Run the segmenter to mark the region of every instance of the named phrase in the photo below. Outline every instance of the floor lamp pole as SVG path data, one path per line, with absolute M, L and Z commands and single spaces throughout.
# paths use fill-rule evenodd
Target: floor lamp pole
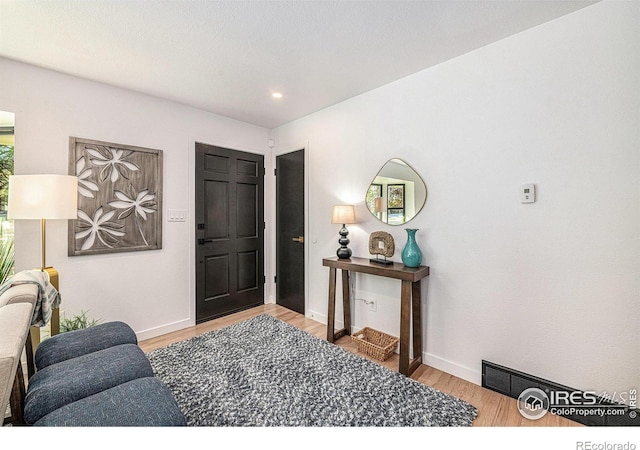
M 41 269 L 43 272 L 46 267 L 46 219 L 42 217 L 41 222 L 41 244 L 42 260 L 42 264 Z
M 54 288 L 59 291 L 59 275 L 57 270 L 52 267 L 47 267 L 46 262 L 46 218 L 41 218 L 41 235 L 42 257 L 42 264 L 41 271 L 49 273 L 49 281 Z M 59 308 L 52 308 L 52 316 L 50 322 L 50 335 L 52 336 L 59 333 Z
M 42 263 L 40 270 L 48 273 L 50 283 L 55 289 L 59 291 L 59 273 L 54 267 L 47 267 L 46 262 L 46 219 L 42 218 L 41 221 L 41 241 Z M 60 317 L 59 308 L 53 308 L 50 323 L 50 337 L 59 334 L 60 326 Z M 39 327 L 31 327 L 31 338 L 34 352 L 41 340 Z

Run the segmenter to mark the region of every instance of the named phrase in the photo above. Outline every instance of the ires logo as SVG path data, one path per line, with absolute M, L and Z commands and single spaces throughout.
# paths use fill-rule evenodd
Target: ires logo
M 628 409 L 635 407 L 637 396 L 637 389 L 632 389 L 627 392 L 608 394 L 604 393 L 599 395 L 594 391 L 568 391 L 558 390 L 546 392 L 538 388 L 528 388 L 521 393 L 517 400 L 517 404 L 519 411 L 523 417 L 533 420 L 540 419 L 548 412 L 563 416 L 621 416 L 628 412 L 631 418 L 636 418 L 636 411 Z
M 538 388 L 528 388 L 521 393 L 517 400 L 518 409 L 522 416 L 528 419 L 534 420 L 542 418 L 547 412 L 550 406 L 550 402 L 549 398 L 545 392 Z

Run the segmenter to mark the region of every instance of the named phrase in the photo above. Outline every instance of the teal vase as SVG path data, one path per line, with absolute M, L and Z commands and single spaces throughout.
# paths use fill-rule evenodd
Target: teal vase
M 402 252 L 401 257 L 403 262 L 405 266 L 412 268 L 419 267 L 422 260 L 422 253 L 416 241 L 415 236 L 418 229 L 406 229 L 408 235 L 408 239 L 406 244 Z

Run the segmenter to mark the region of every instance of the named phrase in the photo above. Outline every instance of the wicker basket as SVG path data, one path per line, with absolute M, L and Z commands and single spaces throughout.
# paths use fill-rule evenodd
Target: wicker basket
M 393 355 L 397 346 L 399 339 L 395 337 L 371 328 L 366 327 L 352 335 L 352 339 L 357 345 L 358 351 L 379 360 L 384 361 Z

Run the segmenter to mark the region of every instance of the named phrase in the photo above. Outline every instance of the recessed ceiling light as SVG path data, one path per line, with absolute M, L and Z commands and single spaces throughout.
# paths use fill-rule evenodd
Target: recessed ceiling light
M 273 98 L 280 99 L 283 97 L 283 94 L 279 92 L 273 92 L 272 95 Z

